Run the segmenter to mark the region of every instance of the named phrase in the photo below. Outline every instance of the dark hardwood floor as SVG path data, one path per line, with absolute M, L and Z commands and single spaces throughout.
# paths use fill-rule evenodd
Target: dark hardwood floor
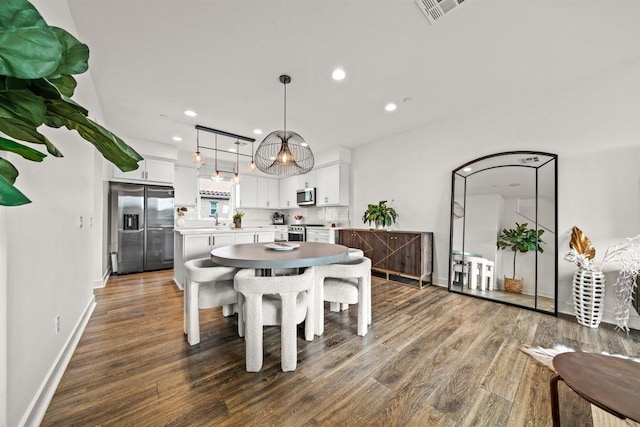
M 264 366 L 260 373 L 245 372 L 244 341 L 236 335 L 236 317 L 223 318 L 220 309 L 201 310 L 201 343 L 190 348 L 183 333 L 182 294 L 172 282 L 172 271 L 112 277 L 105 288 L 96 290 L 97 305 L 44 418 L 42 426 L 71 426 L 330 425 L 501 426 L 551 426 L 548 371 L 519 350 L 523 344 L 550 347 L 557 343 L 586 351 L 639 355 L 640 339 L 609 328 L 591 329 L 578 325 L 574 319 L 555 317 L 447 292 L 444 288 L 430 286 L 421 290 L 373 278 L 373 324 L 365 338 L 356 335 L 356 305 L 347 312 L 325 314 L 325 335 L 310 342 L 304 341 L 301 326 L 298 335 L 298 366 L 295 372 L 284 373 L 280 371 L 279 328 L 265 328 Z M 563 426 L 592 426 L 589 406 L 561 382 L 560 401 Z

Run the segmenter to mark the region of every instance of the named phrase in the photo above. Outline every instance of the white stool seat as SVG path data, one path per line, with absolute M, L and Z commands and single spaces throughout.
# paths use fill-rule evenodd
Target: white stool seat
M 313 340 L 314 310 L 314 277 L 312 268 L 299 275 L 279 276 L 256 276 L 254 269 L 245 269 L 235 274 L 234 287 L 239 292 L 238 305 L 238 334 L 245 337 L 246 359 L 246 371 L 251 372 L 258 372 L 262 368 L 263 360 L 263 325 L 280 325 L 281 331 L 281 365 L 283 372 L 296 370 L 297 360 L 297 330 L 296 325 L 305 320 L 305 339 L 309 341 Z
M 315 335 L 322 335 L 324 330 L 324 301 L 330 301 L 331 311 L 337 311 L 348 308 L 348 304 L 358 304 L 358 312 L 357 335 L 366 336 L 372 318 L 371 309 L 371 260 L 366 257 L 350 257 L 345 261 L 334 264 L 313 267 L 316 276 L 315 307 Z
M 199 310 L 215 307 L 223 306 L 223 316 L 232 315 L 238 299 L 237 294 L 233 286 L 233 279 L 238 269 L 230 267 L 221 266 L 212 262 L 210 258 L 201 258 L 185 262 L 185 284 L 183 297 L 184 301 L 184 332 L 190 345 L 197 345 L 200 341 Z

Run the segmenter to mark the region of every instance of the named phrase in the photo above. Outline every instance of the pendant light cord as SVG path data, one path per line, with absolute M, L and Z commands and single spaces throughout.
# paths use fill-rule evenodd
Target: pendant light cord
M 287 82 L 283 83 L 284 87 L 284 127 L 285 139 L 286 137 L 286 124 L 287 108 L 286 110 L 287 102 L 286 90 Z

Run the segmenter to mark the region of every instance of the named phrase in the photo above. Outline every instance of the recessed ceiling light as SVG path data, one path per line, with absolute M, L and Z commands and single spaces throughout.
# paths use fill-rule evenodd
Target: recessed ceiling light
M 340 68 L 336 69 L 335 69 L 332 74 L 332 78 L 337 81 L 339 81 L 343 80 L 346 76 L 346 74 L 344 70 Z
M 469 172 L 472 171 L 472 168 L 470 167 L 466 167 L 462 170 L 465 172 Z
M 397 105 L 394 103 L 389 103 L 385 105 L 385 111 L 390 112 L 395 111 L 397 109 Z
M 260 129 L 257 128 L 253 130 L 253 133 L 257 135 L 260 135 L 264 132 Z
M 305 142 L 304 142 L 300 144 L 301 146 L 306 147 L 309 145 Z
M 228 151 L 231 152 L 236 152 L 236 149 L 232 147 L 233 148 L 229 148 Z
M 192 117 L 196 117 L 197 115 L 198 114 L 194 111 L 190 110 L 185 110 L 184 113 L 187 116 Z
M 183 140 L 180 136 L 174 136 L 172 137 L 173 141 L 179 142 Z

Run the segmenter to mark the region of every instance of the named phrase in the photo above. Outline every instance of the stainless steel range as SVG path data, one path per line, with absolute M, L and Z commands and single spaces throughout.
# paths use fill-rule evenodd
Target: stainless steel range
M 288 226 L 288 240 L 291 241 L 302 241 L 302 242 L 306 241 L 306 227 L 312 226 L 313 227 L 322 227 L 324 224 L 292 224 Z

